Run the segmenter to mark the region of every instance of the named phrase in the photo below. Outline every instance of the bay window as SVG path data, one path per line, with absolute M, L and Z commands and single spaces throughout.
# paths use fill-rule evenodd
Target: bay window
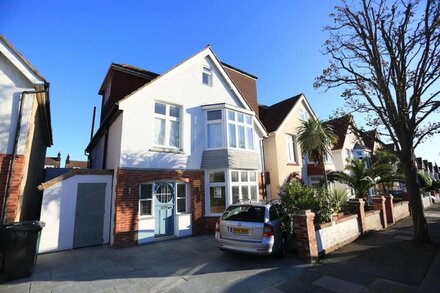
M 180 148 L 180 116 L 181 109 L 177 106 L 159 102 L 155 102 L 154 119 L 154 145 L 158 146 L 167 147 Z
M 222 125 L 222 110 L 215 110 L 213 111 L 208 111 L 207 114 L 208 144 L 208 148 L 219 148 L 223 147 L 222 136 L 223 138 Z
M 255 171 L 242 171 L 234 170 L 230 171 L 231 175 L 231 185 L 232 203 L 240 200 L 247 200 L 258 201 L 258 186 L 257 179 Z
M 225 171 L 214 171 L 208 173 L 208 179 L 209 201 L 209 207 L 210 213 L 223 213 L 226 207 L 226 188 Z
M 252 116 L 247 114 L 242 113 L 230 110 L 226 110 L 228 111 L 228 122 L 228 146 L 231 148 L 237 148 L 242 149 L 253 150 L 254 148 L 253 129 Z
M 233 148 L 247 150 L 254 150 L 254 135 L 252 115 L 228 109 L 220 109 L 216 110 L 211 110 L 207 111 L 207 149 L 226 148 Z

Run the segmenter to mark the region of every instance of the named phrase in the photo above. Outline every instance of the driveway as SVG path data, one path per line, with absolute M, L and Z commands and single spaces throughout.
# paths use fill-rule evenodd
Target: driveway
M 39 256 L 35 272 L 31 278 L 0 285 L 0 292 L 169 292 L 361 292 L 440 292 L 440 204 L 427 209 L 426 213 L 432 244 L 420 244 L 412 242 L 412 223 L 410 217 L 406 218 L 385 230 L 371 233 L 321 259 L 317 265 L 310 265 L 302 262 L 292 255 L 284 259 L 228 254 L 220 251 L 216 248 L 213 236 L 202 236 L 158 242 L 153 244 L 122 249 L 115 249 L 105 246 L 93 247 L 43 255 Z
M 105 246 L 93 247 L 61 252 L 39 255 L 35 271 L 31 278 L 14 281 L 0 286 L 0 292 L 111 292 L 115 291 L 128 292 L 160 292 L 164 291 L 179 292 L 217 292 L 221 291 L 236 292 L 252 292 L 277 290 L 271 286 L 309 266 L 298 260 L 292 255 L 282 259 L 267 257 L 246 256 L 225 253 L 218 250 L 213 236 L 198 236 L 181 239 L 170 240 L 147 245 L 121 249 L 115 249 Z

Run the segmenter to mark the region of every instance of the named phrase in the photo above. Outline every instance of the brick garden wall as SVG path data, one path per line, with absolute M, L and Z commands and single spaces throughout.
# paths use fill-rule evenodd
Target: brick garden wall
M 313 221 L 315 214 L 309 210 L 305 211 L 300 211 L 292 216 L 294 231 L 295 231 L 297 251 L 300 258 L 310 262 L 314 262 L 318 259 L 318 255 L 324 255 L 353 241 L 361 235 L 365 235 L 366 231 L 386 229 L 386 227 L 405 217 L 409 216 L 408 202 L 404 201 L 397 203 L 393 203 L 393 196 L 381 196 L 372 198 L 373 205 L 371 211 L 365 212 L 365 202 L 361 199 L 353 199 L 348 202 L 348 207 L 353 215 L 347 216 L 331 222 L 314 226 Z
M 20 199 L 20 191 L 23 175 L 24 174 L 25 158 L 23 155 L 18 155 L 16 158 L 10 189 L 10 193 L 8 201 L 8 207 L 6 213 L 6 222 L 11 222 L 15 221 L 19 207 Z M 9 170 L 11 162 L 11 155 L 0 154 L 0 208 L 0 217 L 2 217 L 2 213 L 6 191 L 6 187 L 7 179 L 9 175 Z
M 190 205 L 192 217 L 192 235 L 198 235 L 214 231 L 217 218 L 204 218 L 204 171 L 162 170 L 158 171 L 154 170 L 130 169 L 118 169 L 117 174 L 117 183 L 115 193 L 115 216 L 114 239 L 113 246 L 120 247 L 128 246 L 137 244 L 139 188 L 140 184 L 153 181 L 164 180 L 180 181 L 189 184 L 190 192 Z

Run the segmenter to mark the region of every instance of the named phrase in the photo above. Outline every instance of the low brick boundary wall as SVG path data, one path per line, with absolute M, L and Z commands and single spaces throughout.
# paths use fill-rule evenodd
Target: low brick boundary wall
M 349 243 L 358 238 L 361 233 L 358 226 L 358 215 L 350 215 L 336 221 L 328 223 L 318 226 L 319 230 L 316 231 L 316 241 L 317 245 L 318 255 L 323 255 L 333 251 Z
M 314 226 L 313 222 L 315 214 L 309 210 L 304 211 L 300 211 L 292 216 L 294 231 L 296 236 L 298 257 L 312 263 L 317 262 L 318 256 L 322 256 L 339 248 L 346 245 L 361 236 L 372 230 L 381 230 L 410 215 L 408 201 L 393 202 L 393 196 L 381 196 L 372 198 L 373 206 L 369 206 L 372 210 L 365 212 L 365 202 L 361 199 L 353 199 L 348 202 L 348 208 L 353 215 L 347 216 L 335 221 Z

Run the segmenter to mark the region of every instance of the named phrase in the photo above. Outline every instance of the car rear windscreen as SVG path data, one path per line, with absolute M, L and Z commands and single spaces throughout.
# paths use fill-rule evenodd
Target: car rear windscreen
M 250 205 L 242 205 L 240 206 L 230 206 L 224 213 L 221 218 L 221 220 L 235 221 L 248 222 L 255 222 L 264 223 L 265 215 L 265 207 L 254 206 Z

